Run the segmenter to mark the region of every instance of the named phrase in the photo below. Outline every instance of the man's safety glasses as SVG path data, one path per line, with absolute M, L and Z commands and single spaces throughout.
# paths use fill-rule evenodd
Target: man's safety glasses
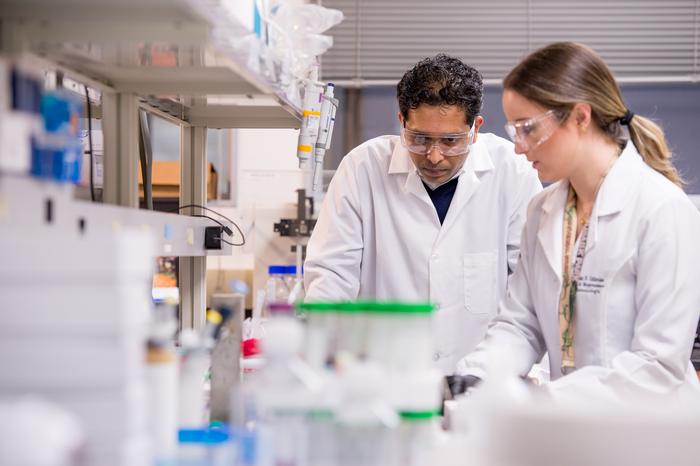
M 419 155 L 426 155 L 430 153 L 433 147 L 437 147 L 439 152 L 446 157 L 459 156 L 468 154 L 474 135 L 474 129 L 473 125 L 469 132 L 445 134 L 432 134 L 419 132 L 408 129 L 404 127 L 401 130 L 401 141 L 403 146 L 412 153 Z
M 506 123 L 505 128 L 506 132 L 512 141 L 517 144 L 525 151 L 532 150 L 543 143 L 550 138 L 561 122 L 566 118 L 560 111 L 548 110 L 547 112 L 525 120 Z

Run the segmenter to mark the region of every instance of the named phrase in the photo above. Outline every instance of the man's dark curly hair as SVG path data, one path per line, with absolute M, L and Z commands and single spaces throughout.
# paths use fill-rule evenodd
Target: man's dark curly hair
M 477 70 L 458 59 L 444 54 L 439 54 L 434 57 L 425 58 L 404 74 L 397 86 L 397 95 L 400 111 L 406 121 L 408 118 L 409 109 L 415 109 L 424 104 L 432 106 L 445 105 L 457 105 L 465 110 L 467 124 L 471 126 L 475 118 L 481 110 L 482 106 L 483 83 L 481 74 Z

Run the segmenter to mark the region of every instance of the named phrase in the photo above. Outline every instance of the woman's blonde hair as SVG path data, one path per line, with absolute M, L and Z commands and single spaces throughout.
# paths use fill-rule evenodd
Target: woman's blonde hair
M 604 133 L 622 147 L 625 142 L 621 121 L 627 124 L 632 141 L 646 163 L 678 186 L 683 187 L 683 180 L 673 165 L 671 159 L 672 155 L 662 129 L 655 123 L 649 119 L 636 115 L 629 119 L 630 114 L 623 101 L 620 90 L 610 70 L 600 56 L 590 48 L 581 44 L 570 42 L 557 42 L 544 47 L 530 54 L 513 69 L 509 73 L 504 80 L 504 88 L 514 91 L 529 100 L 548 108 L 556 110 L 560 115 L 568 115 L 575 103 L 584 102 L 591 106 L 593 121 Z

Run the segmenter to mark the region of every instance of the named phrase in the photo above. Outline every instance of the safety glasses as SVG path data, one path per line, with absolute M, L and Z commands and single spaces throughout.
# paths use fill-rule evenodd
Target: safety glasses
M 505 128 L 506 132 L 512 141 L 520 146 L 525 151 L 532 150 L 543 143 L 550 138 L 561 122 L 564 118 L 560 112 L 553 110 L 549 110 L 544 113 L 526 120 L 512 122 L 510 121 L 506 123 Z
M 438 151 L 445 157 L 459 156 L 468 154 L 470 146 L 473 140 L 474 132 L 474 127 L 472 126 L 469 132 L 445 134 L 436 134 L 424 133 L 411 130 L 404 127 L 401 130 L 401 141 L 403 146 L 410 152 L 415 154 L 424 156 L 431 152 L 433 147 L 437 147 Z

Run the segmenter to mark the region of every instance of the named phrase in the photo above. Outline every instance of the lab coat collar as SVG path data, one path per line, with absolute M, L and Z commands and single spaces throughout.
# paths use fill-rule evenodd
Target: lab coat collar
M 621 212 L 638 190 L 640 178 L 639 174 L 644 162 L 632 142 L 628 141 L 619 158 L 611 168 L 601 186 L 595 202 L 589 223 L 588 241 L 586 247 L 586 254 L 596 247 L 599 237 L 599 222 L 601 217 L 613 215 Z
M 550 268 L 561 282 L 562 272 L 562 235 L 563 213 L 565 206 L 569 185 L 568 180 L 561 180 L 556 185 L 552 186 L 542 204 L 541 208 L 543 212 L 540 221 L 537 234 L 537 238 L 541 248 L 544 253 Z
M 602 184 L 596 200 L 596 215 L 602 216 L 620 212 L 633 195 L 638 185 L 638 174 L 643 160 L 632 142 L 628 142 L 622 152 L 619 158 L 614 164 Z M 561 180 L 542 204 L 542 210 L 548 213 L 555 208 L 563 211 L 564 204 L 569 186 L 568 180 Z
M 494 165 L 485 143 L 478 139 L 472 146 L 468 157 L 464 164 L 457 188 L 446 216 L 440 232 L 439 238 L 443 237 L 454 225 L 466 206 L 469 200 L 476 191 L 481 183 L 481 177 L 488 172 L 494 170 Z
M 600 217 L 616 214 L 621 211 L 632 198 L 638 189 L 639 178 L 638 174 L 644 163 L 632 142 L 628 142 L 626 146 L 601 185 L 590 219 L 586 253 L 590 252 L 596 245 L 598 240 L 598 221 Z M 539 227 L 537 236 L 551 268 L 560 279 L 562 275 L 562 235 L 563 215 L 569 187 L 569 180 L 563 180 L 557 183 L 542 204 L 543 214 Z
M 477 188 L 480 183 L 478 174 L 494 170 L 494 165 L 485 143 L 479 137 L 472 146 L 468 157 L 458 174 L 459 182 L 449 210 L 440 232 L 446 231 L 453 222 Z M 388 175 L 407 174 L 404 185 L 405 191 L 411 193 L 428 204 L 432 206 L 432 202 L 427 194 L 417 170 L 408 152 L 403 146 L 397 137 L 388 171 Z M 439 222 L 437 215 L 435 220 Z
M 637 190 L 639 183 L 639 174 L 644 162 L 636 148 L 632 142 L 628 141 L 619 158 L 615 163 L 606 177 L 601 186 L 596 201 L 596 217 L 606 216 L 620 212 L 631 199 Z
M 403 146 L 399 137 L 396 137 L 394 141 L 394 146 L 389 167 L 388 174 L 408 173 L 415 170 L 415 167 L 407 150 Z

